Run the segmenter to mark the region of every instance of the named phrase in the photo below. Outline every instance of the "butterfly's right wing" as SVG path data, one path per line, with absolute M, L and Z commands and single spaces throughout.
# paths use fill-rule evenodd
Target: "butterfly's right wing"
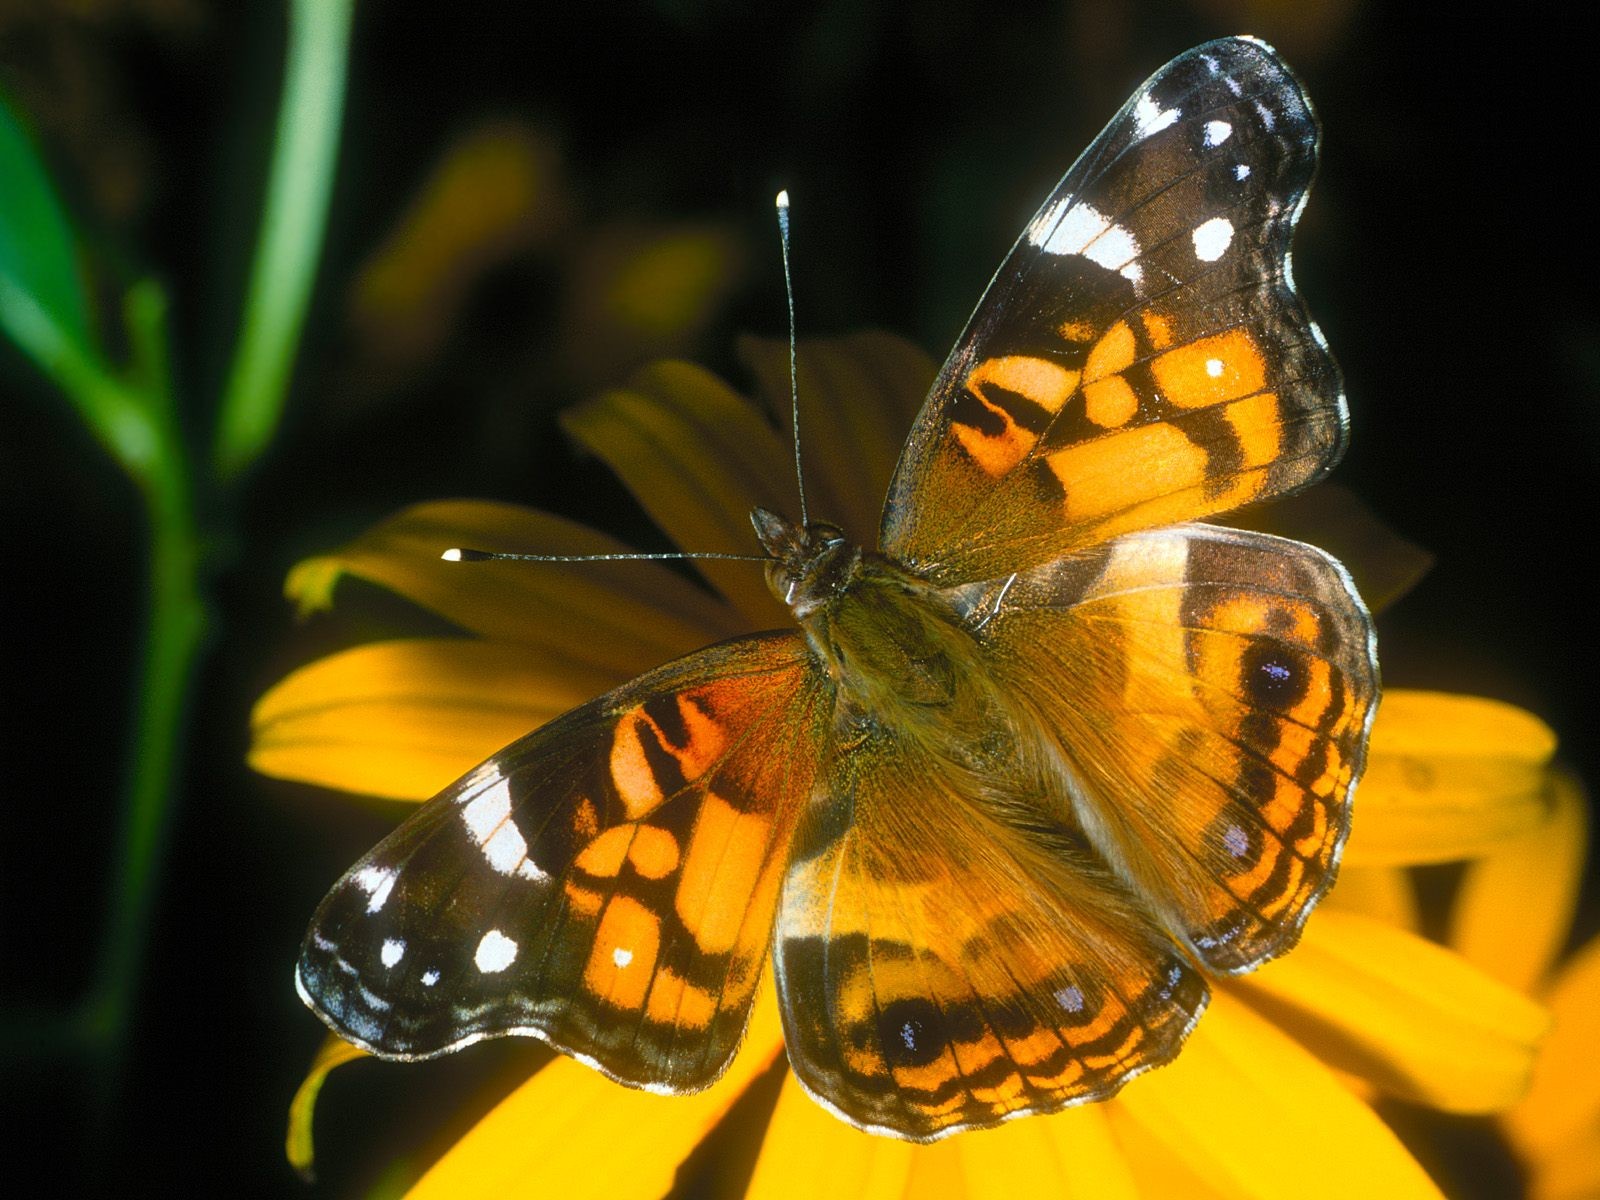
M 1293 285 L 1288 246 L 1315 167 L 1319 130 L 1301 85 L 1271 48 L 1250 38 L 1228 38 L 1184 52 L 1146 81 L 1062 179 L 1006 258 L 935 383 L 897 466 L 882 519 L 881 549 L 925 577 L 949 584 L 1002 576 L 1135 529 L 1206 517 L 1307 485 L 1329 470 L 1344 448 L 1346 417 L 1340 374 Z
M 301 996 L 340 1036 L 380 1056 L 410 1060 L 442 1053 L 483 1037 L 507 1034 L 535 1035 L 626 1083 L 667 1092 L 700 1089 L 722 1074 L 743 1033 L 765 953 L 790 840 L 818 767 L 824 683 L 805 644 L 792 632 L 737 639 L 684 657 L 561 717 L 510 746 L 430 801 L 352 868 L 323 901 L 307 934 L 296 977 Z

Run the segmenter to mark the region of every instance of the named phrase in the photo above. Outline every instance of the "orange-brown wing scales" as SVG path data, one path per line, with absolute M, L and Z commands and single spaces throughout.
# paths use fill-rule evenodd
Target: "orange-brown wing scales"
M 1108 1096 L 1135 1074 L 1171 1059 L 1206 1002 L 1205 981 L 1069 830 L 1022 832 L 977 810 L 970 798 L 944 792 L 938 771 L 920 772 L 888 742 L 858 749 L 858 763 L 867 764 L 854 784 L 843 778 L 805 826 L 781 901 L 775 956 L 790 1062 L 807 1091 L 860 1127 L 922 1140 Z
M 997 670 L 1053 732 L 1076 784 L 1074 802 L 1083 826 L 1102 853 L 1210 968 L 1227 972 L 1247 970 L 1293 946 L 1310 911 L 1332 883 L 1350 824 L 1350 803 L 1379 689 L 1370 621 L 1342 568 L 1315 548 L 1259 534 L 1195 525 L 1127 535 L 1086 553 L 966 593 Z
M 681 659 L 532 733 L 440 794 L 356 865 L 323 902 L 308 937 L 297 977 L 302 993 L 339 1034 L 383 1056 L 422 1058 L 486 1036 L 517 1032 L 539 1036 L 625 1082 L 671 1092 L 706 1086 L 721 1073 L 742 1035 L 767 947 L 796 814 L 809 795 L 819 760 L 819 682 L 800 639 L 788 634 L 742 639 Z
M 1145 85 L 1057 186 L 1001 269 L 936 383 L 897 469 L 880 539 L 886 553 L 950 584 L 1003 575 L 1127 531 L 1202 517 L 1303 486 L 1325 472 L 1342 452 L 1346 420 L 1339 373 L 1293 287 L 1288 267 L 1289 240 L 1313 171 L 1318 129 L 1297 83 L 1267 47 L 1240 38 L 1200 48 L 1172 62 Z

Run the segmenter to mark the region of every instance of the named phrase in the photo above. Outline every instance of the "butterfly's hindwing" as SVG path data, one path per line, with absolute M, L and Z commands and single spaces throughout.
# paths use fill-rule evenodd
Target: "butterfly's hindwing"
M 1130 530 L 1202 517 L 1303 486 L 1326 472 L 1344 449 L 1345 416 L 1340 375 L 1295 290 L 1289 272 L 1289 241 L 1315 166 L 1318 128 L 1299 84 L 1270 49 L 1249 39 L 1228 39 L 1184 53 L 1150 79 L 1065 176 L 1005 260 L 935 385 L 896 471 L 880 539 L 886 553 L 948 584 L 997 576 Z
M 797 637 L 777 634 L 725 643 L 669 665 L 530 734 L 446 790 L 354 867 L 326 898 L 308 934 L 297 977 L 302 993 L 341 1036 L 386 1057 L 422 1058 L 486 1036 L 527 1032 L 585 1058 L 622 1081 L 674 1092 L 706 1086 L 721 1073 L 741 1037 L 766 948 L 796 810 L 808 796 L 818 760 L 816 674 Z
M 1293 946 L 1314 904 L 1331 885 L 1350 825 L 1350 796 L 1360 773 L 1379 686 L 1371 622 L 1342 567 L 1313 547 L 1266 535 L 1202 524 L 1127 534 L 1095 550 L 964 592 L 989 661 L 1014 695 L 1026 701 L 1055 738 L 1076 781 L 1075 808 L 1095 844 L 1210 969 L 1227 972 L 1247 970 Z
M 859 1127 L 924 1140 L 1108 1096 L 1134 1075 L 1172 1059 L 1208 997 L 1205 981 L 1071 827 L 1050 821 L 1032 773 L 986 779 L 982 798 L 913 739 L 882 731 L 855 742 L 849 755 L 833 757 L 830 790 L 815 801 L 804 821 L 780 907 L 774 951 L 789 1059 L 806 1090 Z

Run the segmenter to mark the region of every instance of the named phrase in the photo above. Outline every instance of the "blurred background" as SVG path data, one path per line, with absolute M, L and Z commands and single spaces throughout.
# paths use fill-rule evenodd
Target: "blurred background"
M 1600 289 L 1596 288 L 1592 50 L 1564 5 L 1531 3 L 1488 19 L 1454 8 L 1341 0 L 1037 0 L 1005 5 L 876 0 L 754 6 L 723 0 L 618 0 L 607 5 L 359 4 L 354 15 L 346 116 L 326 242 L 282 429 L 216 526 L 213 628 L 179 762 L 166 859 L 120 1069 L 31 1040 L 27 1019 L 68 1008 L 90 983 L 110 895 L 142 603 L 143 524 L 133 489 L 22 353 L 0 343 L 0 529 L 6 638 L 0 860 L 8 1162 L 49 1169 L 47 1193 L 382 1194 L 435 1154 L 543 1057 L 538 1046 L 508 1044 L 428 1065 L 415 1085 L 388 1068 L 335 1074 L 319 1111 L 319 1182 L 307 1189 L 283 1162 L 284 1110 L 323 1033 L 292 992 L 291 968 L 308 916 L 330 882 L 393 822 L 399 808 L 258 778 L 243 767 L 250 704 L 288 669 L 400 620 L 375 593 L 360 614 L 297 625 L 280 592 L 286 569 L 412 501 L 460 494 L 536 504 L 656 548 L 662 540 L 604 469 L 576 455 L 554 423 L 559 410 L 662 353 L 694 358 L 740 383 L 734 336 L 783 334 L 786 312 L 770 199 L 781 186 L 793 196 L 795 298 L 803 337 L 885 327 L 942 358 L 1004 252 L 1051 185 L 1139 82 L 1174 54 L 1215 36 L 1250 31 L 1276 44 L 1305 81 L 1325 124 L 1324 162 L 1296 243 L 1295 272 L 1347 375 L 1355 436 L 1338 478 L 1438 563 L 1380 624 L 1385 682 L 1490 695 L 1528 708 L 1552 724 L 1580 777 L 1600 781 L 1593 525 L 1600 458 Z M 271 148 L 285 49 L 284 5 L 173 0 L 0 2 L 0 84 L 33 131 L 107 297 L 148 273 L 170 291 L 174 373 L 186 428 L 205 429 L 228 366 Z M 1517 1196 L 1517 1168 L 1482 1121 L 1385 1111 L 1449 1195 Z M 1600 928 L 1590 887 L 1574 941 Z

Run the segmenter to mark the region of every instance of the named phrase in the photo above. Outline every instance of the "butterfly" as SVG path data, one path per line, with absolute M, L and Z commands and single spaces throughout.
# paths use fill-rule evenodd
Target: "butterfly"
M 1291 281 L 1288 245 L 1314 170 L 1320 132 L 1299 82 L 1265 43 L 1232 37 L 1182 53 L 1141 86 L 1056 187 L 1005 259 L 917 417 L 889 488 L 876 551 L 851 544 L 837 527 L 753 512 L 769 584 L 798 626 L 716 644 L 659 668 L 529 733 L 445 789 L 354 865 L 318 908 L 297 967 L 298 992 L 338 1035 L 381 1057 L 417 1060 L 502 1034 L 533 1035 L 624 1083 L 670 1094 L 708 1087 L 736 1053 L 769 953 L 791 1067 L 812 1097 L 858 1128 L 919 1141 L 1111 1096 L 1132 1077 L 1174 1058 L 1208 1002 L 1208 978 L 1248 971 L 1291 948 L 1337 871 L 1379 688 L 1373 625 L 1345 569 L 1318 548 L 1202 520 L 1313 483 L 1340 458 L 1348 432 L 1341 375 Z

